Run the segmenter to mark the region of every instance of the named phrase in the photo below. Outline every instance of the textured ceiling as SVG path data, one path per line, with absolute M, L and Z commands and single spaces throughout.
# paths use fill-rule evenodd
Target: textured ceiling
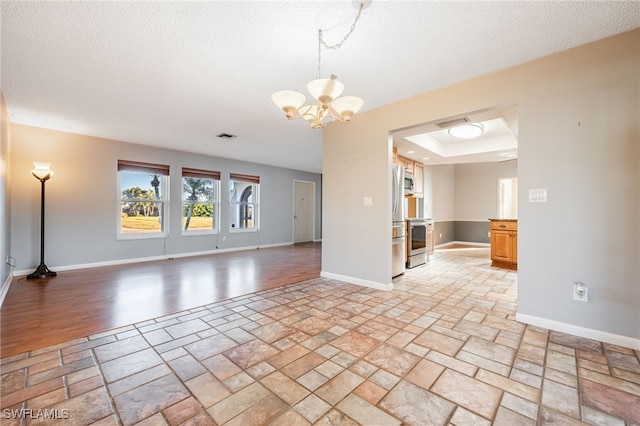
M 302 1 L 116 2 L 1 1 L 2 53 L 1 83 L 12 122 L 149 145 L 159 146 L 316 172 L 321 172 L 321 131 L 312 131 L 303 120 L 288 122 L 269 97 L 274 91 L 289 89 L 305 92 L 306 83 L 317 76 L 317 29 L 322 28 L 328 44 L 338 43 L 349 29 L 356 12 L 350 1 Z M 365 100 L 363 111 L 632 29 L 640 26 L 640 3 L 633 1 L 597 2 L 567 1 L 521 2 L 373 1 L 341 50 L 322 52 L 322 77 L 335 73 L 345 85 L 345 95 L 358 95 Z M 233 139 L 216 139 L 215 135 L 223 132 L 238 135 Z

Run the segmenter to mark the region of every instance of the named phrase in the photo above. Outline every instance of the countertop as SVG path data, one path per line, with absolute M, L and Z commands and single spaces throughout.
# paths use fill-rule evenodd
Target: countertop
M 490 218 L 487 220 L 491 221 L 495 221 L 512 222 L 517 222 L 517 219 L 500 219 Z
M 404 219 L 409 222 L 416 221 L 421 221 L 432 222 L 435 220 L 432 218 L 421 218 L 411 217 L 413 218 L 408 217 Z

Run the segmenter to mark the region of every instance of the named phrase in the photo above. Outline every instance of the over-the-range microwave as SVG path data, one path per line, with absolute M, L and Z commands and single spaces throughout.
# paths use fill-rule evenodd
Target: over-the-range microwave
M 405 172 L 404 175 L 404 191 L 405 195 L 413 195 L 414 193 L 414 177 L 412 173 Z

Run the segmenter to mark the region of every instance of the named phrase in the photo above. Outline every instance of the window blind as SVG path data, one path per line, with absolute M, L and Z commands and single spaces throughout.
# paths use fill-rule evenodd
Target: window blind
M 207 179 L 220 180 L 220 172 L 216 171 L 212 171 L 200 169 L 188 168 L 182 168 L 182 177 L 193 178 L 200 178 Z
M 234 173 L 230 173 L 230 180 L 240 181 L 250 183 L 259 184 L 260 182 L 260 178 L 259 176 L 255 176 L 242 174 Z
M 125 171 L 143 173 L 162 175 L 169 176 L 169 165 L 164 165 L 142 162 L 133 161 L 125 160 L 118 160 L 118 171 Z

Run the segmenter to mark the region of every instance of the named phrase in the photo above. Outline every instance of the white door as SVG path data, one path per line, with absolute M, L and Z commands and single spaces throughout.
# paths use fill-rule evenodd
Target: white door
M 315 224 L 314 216 L 315 208 L 315 182 L 294 181 L 294 243 L 313 241 Z

